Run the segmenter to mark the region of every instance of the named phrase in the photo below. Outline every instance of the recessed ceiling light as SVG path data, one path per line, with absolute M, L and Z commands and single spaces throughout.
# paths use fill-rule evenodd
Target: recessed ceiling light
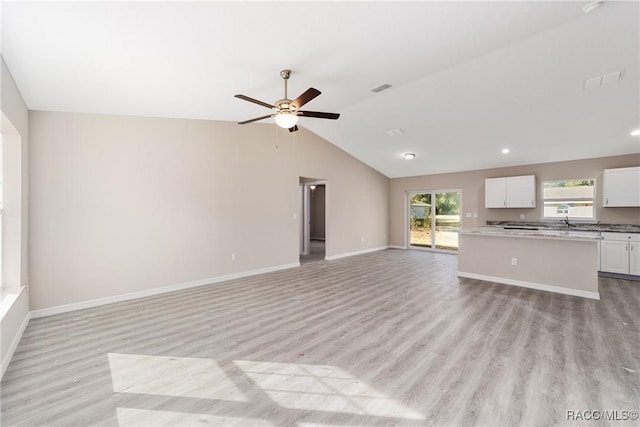
M 511 151 L 507 148 L 505 148 L 501 150 L 502 154 L 507 154 Z
M 640 129 L 636 129 L 634 130 L 629 134 L 632 136 L 640 136 Z
M 404 156 L 405 159 L 410 160 L 414 159 L 417 156 L 413 153 L 405 153 Z

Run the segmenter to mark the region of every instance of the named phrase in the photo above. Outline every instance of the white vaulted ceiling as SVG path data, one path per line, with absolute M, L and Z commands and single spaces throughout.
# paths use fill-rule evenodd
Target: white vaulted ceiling
M 629 136 L 630 130 L 640 127 L 640 10 L 638 2 L 608 2 L 588 15 L 583 12 L 584 1 L 522 2 L 259 2 L 3 2 L 2 7 L 2 52 L 29 109 L 237 121 L 268 114 L 270 110 L 232 97 L 236 92 L 271 103 L 283 97 L 280 69 L 293 69 L 289 87 L 290 99 L 312 86 L 323 92 L 304 109 L 342 113 L 338 121 L 302 118 L 299 123 L 390 177 L 406 176 L 613 155 L 640 153 L 640 139 Z M 584 90 L 585 79 L 624 70 L 621 81 Z M 377 95 L 369 90 L 386 82 L 393 87 Z M 401 158 L 406 151 L 418 155 L 412 162 Z M 400 127 L 404 133 L 391 137 L 386 131 Z M 507 156 L 500 153 L 502 147 L 511 149 Z

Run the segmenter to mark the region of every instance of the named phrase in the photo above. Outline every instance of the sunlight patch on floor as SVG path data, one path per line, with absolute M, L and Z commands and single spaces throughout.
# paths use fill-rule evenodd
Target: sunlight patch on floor
M 246 402 L 246 398 L 214 360 L 201 358 L 167 357 L 132 354 L 110 353 L 108 355 L 114 393 L 131 393 L 222 400 Z
M 286 408 L 348 413 L 373 416 L 423 420 L 424 416 L 394 400 L 345 371 L 333 366 L 323 365 L 295 364 L 237 360 L 233 362 L 261 389 L 274 401 L 279 405 Z
M 118 425 L 121 427 L 133 427 L 137 426 L 144 427 L 152 426 L 156 427 L 195 426 L 254 426 L 258 427 L 275 425 L 263 419 L 244 418 L 225 416 L 169 411 L 126 408 L 117 408 L 117 413 Z

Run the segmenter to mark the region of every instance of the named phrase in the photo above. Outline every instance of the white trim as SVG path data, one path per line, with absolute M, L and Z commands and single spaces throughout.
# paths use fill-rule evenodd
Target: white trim
M 473 273 L 459 272 L 457 273 L 458 277 L 475 279 L 492 282 L 540 290 L 557 293 L 593 299 L 600 300 L 599 292 L 592 292 L 550 285 L 498 277 L 482 275 Z
M 407 248 L 406 246 L 396 245 L 389 245 L 389 248 L 392 249 L 401 249 L 406 250 Z
M 387 246 L 378 247 L 352 252 L 334 255 L 328 256 L 325 257 L 325 260 L 334 260 L 347 257 L 364 254 L 378 251 L 385 250 L 389 248 L 388 244 Z
M 303 255 L 305 256 L 310 255 L 310 213 L 311 209 L 310 205 L 311 195 L 311 191 L 308 184 L 305 183 L 303 189 L 303 216 L 302 214 L 303 221 L 303 237 L 304 241 L 303 246 Z
M 193 281 L 135 292 L 96 299 L 31 311 L 31 318 L 37 318 L 79 310 L 108 304 L 136 299 L 187 289 L 251 276 L 299 267 L 300 263 L 294 263 L 259 269 L 227 275 Z
M 459 251 L 455 250 L 451 250 L 435 248 L 423 246 L 413 245 L 406 249 L 408 249 L 426 252 L 430 252 L 441 253 L 457 255 Z
M 1 322 L 9 312 L 13 306 L 16 300 L 18 299 L 25 288 L 16 288 L 18 289 L 11 288 L 7 289 L 3 288 L 0 288 L 0 320 Z
M 0 379 L 2 378 L 12 359 L 15 351 L 31 318 L 31 313 L 27 312 L 15 335 L 7 352 L 1 362 L 0 373 Z

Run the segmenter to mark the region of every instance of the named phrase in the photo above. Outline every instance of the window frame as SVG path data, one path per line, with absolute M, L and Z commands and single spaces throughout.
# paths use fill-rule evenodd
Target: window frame
M 597 207 L 596 203 L 597 197 L 597 178 L 571 178 L 567 179 L 550 179 L 542 181 L 540 186 L 542 210 L 541 213 L 541 221 L 561 221 L 566 217 L 573 222 L 588 223 L 597 223 Z M 567 202 L 578 202 L 591 201 L 592 207 L 592 217 L 576 216 L 570 216 L 570 208 L 565 216 L 545 216 L 545 202 L 558 200 L 556 199 L 545 198 L 545 184 L 549 183 L 568 182 L 573 181 L 589 181 L 593 182 L 593 194 L 591 198 L 571 198 L 567 199 Z

